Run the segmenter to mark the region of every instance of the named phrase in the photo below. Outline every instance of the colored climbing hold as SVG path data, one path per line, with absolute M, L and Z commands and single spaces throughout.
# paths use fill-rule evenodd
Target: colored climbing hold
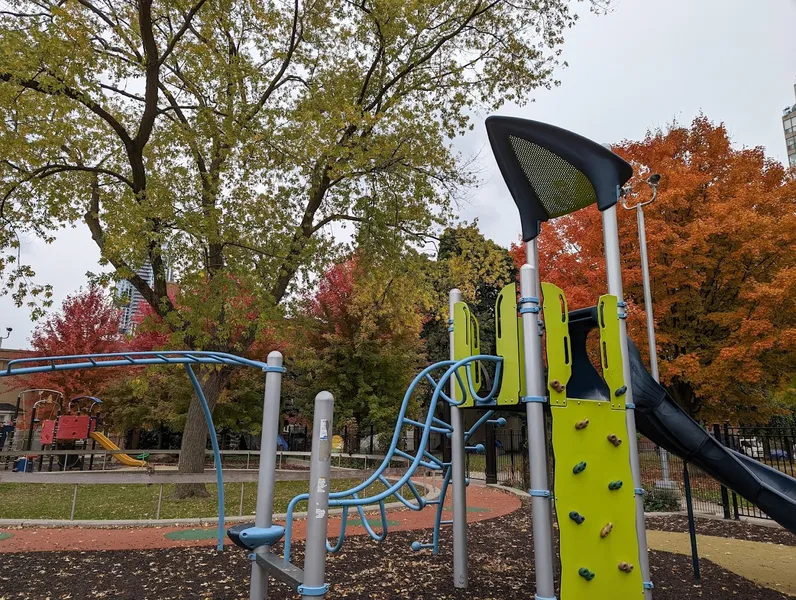
M 588 568 L 583 567 L 578 570 L 579 577 L 580 576 L 587 580 L 587 581 L 591 581 L 595 577 L 595 573 L 591 572 Z
M 622 441 L 616 434 L 611 434 L 607 436 L 607 440 L 613 445 L 617 447 L 621 445 Z
M 579 525 L 583 523 L 586 519 L 576 511 L 571 511 L 569 514 L 569 518 L 574 521 Z
M 581 430 L 586 428 L 589 424 L 589 420 L 588 419 L 584 419 L 580 421 L 578 421 L 575 425 L 575 429 L 577 430 Z
M 618 490 L 623 486 L 623 482 L 621 480 L 617 480 L 609 483 L 608 488 L 609 490 L 614 491 Z
M 559 393 L 563 391 L 564 390 L 564 386 L 557 380 L 552 380 L 550 383 L 550 387 L 552 387 L 555 392 Z
M 613 528 L 613 523 L 609 522 L 601 529 L 600 534 L 600 538 L 604 538 L 611 532 Z
M 626 562 L 620 562 L 618 566 L 619 570 L 625 573 L 629 573 L 633 571 L 634 567 L 634 565 Z
M 578 474 L 584 471 L 585 470 L 587 465 L 585 461 L 582 461 L 578 463 L 573 467 L 573 472 L 574 474 Z
M 627 388 L 626 386 L 622 386 L 616 390 L 615 389 L 615 394 L 616 398 L 621 396 L 627 392 Z

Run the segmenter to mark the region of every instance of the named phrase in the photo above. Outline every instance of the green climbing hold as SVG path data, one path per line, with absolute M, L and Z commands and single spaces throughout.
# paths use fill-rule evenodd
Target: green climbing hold
M 618 490 L 623 486 L 623 482 L 621 480 L 617 480 L 609 483 L 608 488 L 609 490 L 614 491 Z
M 574 474 L 578 474 L 584 471 L 587 465 L 585 461 L 584 461 L 577 463 L 573 468 L 573 472 Z
M 595 573 L 591 572 L 588 568 L 583 567 L 578 570 L 579 577 L 580 576 L 587 580 L 587 581 L 591 581 L 595 577 Z
M 576 511 L 571 511 L 569 514 L 569 518 L 574 521 L 579 525 L 582 524 L 585 520 L 585 518 Z

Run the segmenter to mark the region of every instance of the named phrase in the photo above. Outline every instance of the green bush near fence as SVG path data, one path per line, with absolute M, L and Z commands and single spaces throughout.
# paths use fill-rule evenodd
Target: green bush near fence
M 679 490 L 663 489 L 652 486 L 644 486 L 645 493 L 644 496 L 644 508 L 645 512 L 677 512 L 681 510 L 680 495 Z
M 134 484 L 128 485 L 99 484 L 79 486 L 74 519 L 116 520 L 121 519 L 155 519 L 160 491 L 160 485 Z M 70 484 L 42 484 L 8 483 L 0 485 L 0 518 L 11 519 L 69 519 L 75 486 Z M 164 485 L 160 519 L 194 518 L 201 517 L 211 518 L 217 516 L 216 485 L 206 485 L 211 497 L 198 499 L 171 500 L 174 485 Z M 285 513 L 288 502 L 295 496 L 308 491 L 308 481 L 286 481 L 275 483 L 274 513 Z M 241 483 L 224 484 L 226 516 L 240 515 Z M 255 482 L 243 484 L 243 515 L 253 515 L 255 509 L 257 486 Z M 331 491 L 343 491 L 361 483 L 361 479 L 332 479 Z M 385 487 L 377 481 L 359 496 L 363 497 L 383 491 Z M 406 487 L 403 491 L 404 498 L 414 499 Z M 306 501 L 297 506 L 297 511 L 306 511 Z M 398 501 L 393 497 L 386 502 Z

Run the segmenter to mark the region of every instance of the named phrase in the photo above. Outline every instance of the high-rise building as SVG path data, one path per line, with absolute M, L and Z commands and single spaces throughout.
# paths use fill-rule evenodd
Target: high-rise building
M 782 118 L 789 162 L 791 166 L 796 167 L 796 104 L 795 104 L 784 109 Z M 796 96 L 796 84 L 794 84 L 794 93 Z
M 122 305 L 122 313 L 120 321 L 120 332 L 126 334 L 131 334 L 137 322 L 136 318 L 145 301 L 141 295 L 129 280 L 123 280 L 117 283 L 116 294 L 119 298 Z M 148 261 L 135 272 L 151 286 L 154 285 L 154 273 L 151 265 Z

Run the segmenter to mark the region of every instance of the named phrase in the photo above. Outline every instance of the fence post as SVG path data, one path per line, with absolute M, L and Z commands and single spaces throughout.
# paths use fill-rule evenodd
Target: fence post
M 374 426 L 372 423 L 370 427 L 369 448 L 369 454 L 373 454 L 374 450 Z
M 485 458 L 485 476 L 486 484 L 497 484 L 497 466 L 496 445 L 495 424 L 487 422 L 485 425 L 485 441 L 486 445 Z
M 687 461 L 683 461 L 683 475 L 686 498 L 686 502 L 688 518 L 689 534 L 691 546 L 692 564 L 694 575 L 696 580 L 700 580 L 699 558 L 698 555 L 692 499 L 689 472 L 688 473 Z
M 731 519 L 730 508 L 728 490 L 723 484 L 720 488 L 721 494 L 721 498 L 723 510 L 724 519 Z M 715 439 L 721 443 L 722 443 L 720 427 L 717 423 L 713 425 L 713 431 Z
M 334 400 L 332 394 L 325 391 L 319 393 L 315 398 L 313 436 L 311 456 L 310 479 L 303 584 L 297 588 L 303 600 L 313 600 L 318 597 L 325 596 L 328 586 L 325 582 L 326 551 L 331 461 L 331 436 L 333 432 L 333 412 Z
M 723 428 L 724 434 L 724 445 L 731 449 L 733 449 L 734 444 L 732 442 L 730 438 L 729 427 L 729 423 L 725 421 Z M 737 496 L 734 490 L 732 492 L 732 499 L 734 515 L 734 520 L 740 520 Z
M 162 502 L 163 490 L 163 485 L 161 482 L 159 489 L 158 501 L 156 510 L 156 514 L 155 519 L 158 520 L 160 519 Z
M 74 520 L 75 516 L 77 498 L 78 494 L 78 484 L 75 484 L 74 488 L 73 499 L 71 509 L 70 520 Z

